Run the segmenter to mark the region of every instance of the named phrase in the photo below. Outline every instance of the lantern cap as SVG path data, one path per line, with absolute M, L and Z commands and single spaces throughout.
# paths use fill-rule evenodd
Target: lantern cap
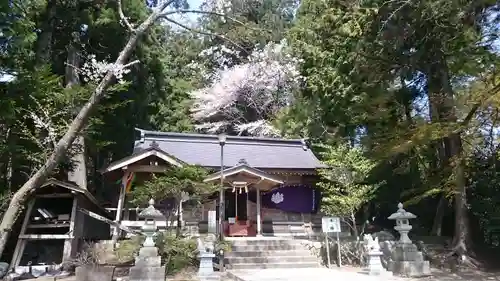
M 165 219 L 164 215 L 158 210 L 154 207 L 154 200 L 152 199 L 150 199 L 148 203 L 149 203 L 149 206 L 140 212 L 138 215 L 139 218 L 150 219 L 157 220 L 161 220 Z
M 403 208 L 403 204 L 401 203 L 399 203 L 397 212 L 396 212 L 392 214 L 387 218 L 390 220 L 394 220 L 409 219 L 413 219 L 417 217 L 417 216 L 410 212 L 408 212 Z

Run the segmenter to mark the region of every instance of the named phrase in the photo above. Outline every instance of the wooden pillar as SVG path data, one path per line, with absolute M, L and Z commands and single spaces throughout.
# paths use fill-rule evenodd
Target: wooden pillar
M 18 239 L 14 253 L 12 259 L 10 266 L 11 269 L 17 267 L 21 261 L 21 260 L 27 241 L 26 239 L 18 238 Z M 28 205 L 19 236 L 21 236 L 25 234 L 33 208 L 35 204 L 36 199 L 34 198 L 29 201 Z
M 248 195 L 249 197 L 249 192 L 247 192 L 246 195 L 246 207 L 247 221 L 248 221 L 252 220 L 250 218 L 250 207 L 249 200 Z
M 262 232 L 261 211 L 261 197 L 260 190 L 257 186 L 256 192 L 257 210 L 257 236 L 262 236 Z
M 122 178 L 119 197 L 116 212 L 115 222 L 120 223 L 121 219 L 121 216 L 125 200 L 126 190 L 125 190 L 127 182 L 127 178 L 128 178 L 130 172 L 126 170 L 125 170 Z M 112 238 L 114 243 L 117 241 L 121 233 L 120 229 L 116 227 L 113 227 L 113 238 Z
M 63 262 L 68 261 L 75 257 L 77 245 L 76 244 L 79 238 L 79 233 L 75 233 L 75 221 L 77 217 L 78 194 L 75 194 L 73 199 L 73 203 L 70 218 L 70 223 L 69 230 L 68 234 L 73 238 L 66 239 L 64 243 L 63 253 L 63 257 L 62 258 Z

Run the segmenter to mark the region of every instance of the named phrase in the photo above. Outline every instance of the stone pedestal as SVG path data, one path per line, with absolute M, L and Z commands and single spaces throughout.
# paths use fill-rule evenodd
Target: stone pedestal
M 139 254 L 136 258 L 135 265 L 130 268 L 129 281 L 165 281 L 165 267 L 161 265 L 161 258 L 158 254 L 158 248 L 149 246 L 150 247 L 141 247 Z
M 384 254 L 380 251 L 376 250 L 377 251 L 370 251 L 367 255 L 367 267 L 363 269 L 363 273 L 370 275 L 381 276 L 392 276 L 392 273 L 386 270 L 383 266 L 381 262 L 381 256 Z
M 213 259 L 216 255 L 212 253 L 200 253 L 198 256 L 200 263 L 198 273 L 198 279 L 202 281 L 209 280 L 219 280 L 219 276 L 213 269 Z
M 410 277 L 422 277 L 431 275 L 430 269 L 430 265 L 429 261 L 424 260 L 422 252 L 419 252 L 416 245 L 412 244 L 404 243 L 399 243 L 394 246 L 392 254 L 392 261 L 388 261 L 388 269 L 392 271 L 393 273 L 401 276 Z

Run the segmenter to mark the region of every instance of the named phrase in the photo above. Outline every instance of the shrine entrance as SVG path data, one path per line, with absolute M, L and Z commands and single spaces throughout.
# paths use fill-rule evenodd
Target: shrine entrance
M 226 189 L 224 194 L 225 202 L 225 220 L 230 220 L 231 218 L 235 218 L 235 221 L 241 221 L 239 220 L 245 221 L 249 218 L 247 217 L 248 213 L 247 203 L 248 199 L 248 193 L 243 190 L 236 190 Z
M 204 182 L 219 182 L 222 176 L 225 190 L 223 194 L 225 206 L 224 223 L 224 235 L 229 236 L 262 236 L 261 201 L 261 190 L 265 191 L 272 189 L 275 185 L 283 184 L 282 180 L 257 169 L 250 167 L 243 158 L 238 165 L 213 174 L 206 178 Z M 248 194 L 250 188 L 256 192 L 256 213 L 254 217 L 249 217 L 248 202 Z

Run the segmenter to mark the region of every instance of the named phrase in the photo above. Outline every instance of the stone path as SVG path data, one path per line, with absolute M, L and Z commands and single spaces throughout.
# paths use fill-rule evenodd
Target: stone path
M 315 281 L 330 281 L 335 280 L 358 281 L 383 281 L 387 280 L 400 281 L 500 281 L 500 273 L 489 273 L 478 271 L 467 271 L 456 274 L 453 274 L 448 271 L 443 271 L 433 270 L 433 276 L 422 278 L 381 277 L 370 276 L 360 273 L 360 268 L 354 268 L 344 267 L 339 269 L 335 268 L 330 269 L 326 268 L 307 268 L 285 269 L 274 269 L 244 270 L 232 271 L 230 272 L 238 278 L 232 278 L 233 280 L 244 281 L 302 281 L 306 280 Z
M 231 273 L 236 276 L 239 281 L 302 281 L 306 280 L 317 281 L 346 280 L 351 281 L 367 281 L 404 280 L 396 277 L 378 277 L 370 276 L 352 271 L 335 269 L 321 268 L 298 268 L 296 269 L 271 269 L 249 270 L 244 270 L 232 271 Z

